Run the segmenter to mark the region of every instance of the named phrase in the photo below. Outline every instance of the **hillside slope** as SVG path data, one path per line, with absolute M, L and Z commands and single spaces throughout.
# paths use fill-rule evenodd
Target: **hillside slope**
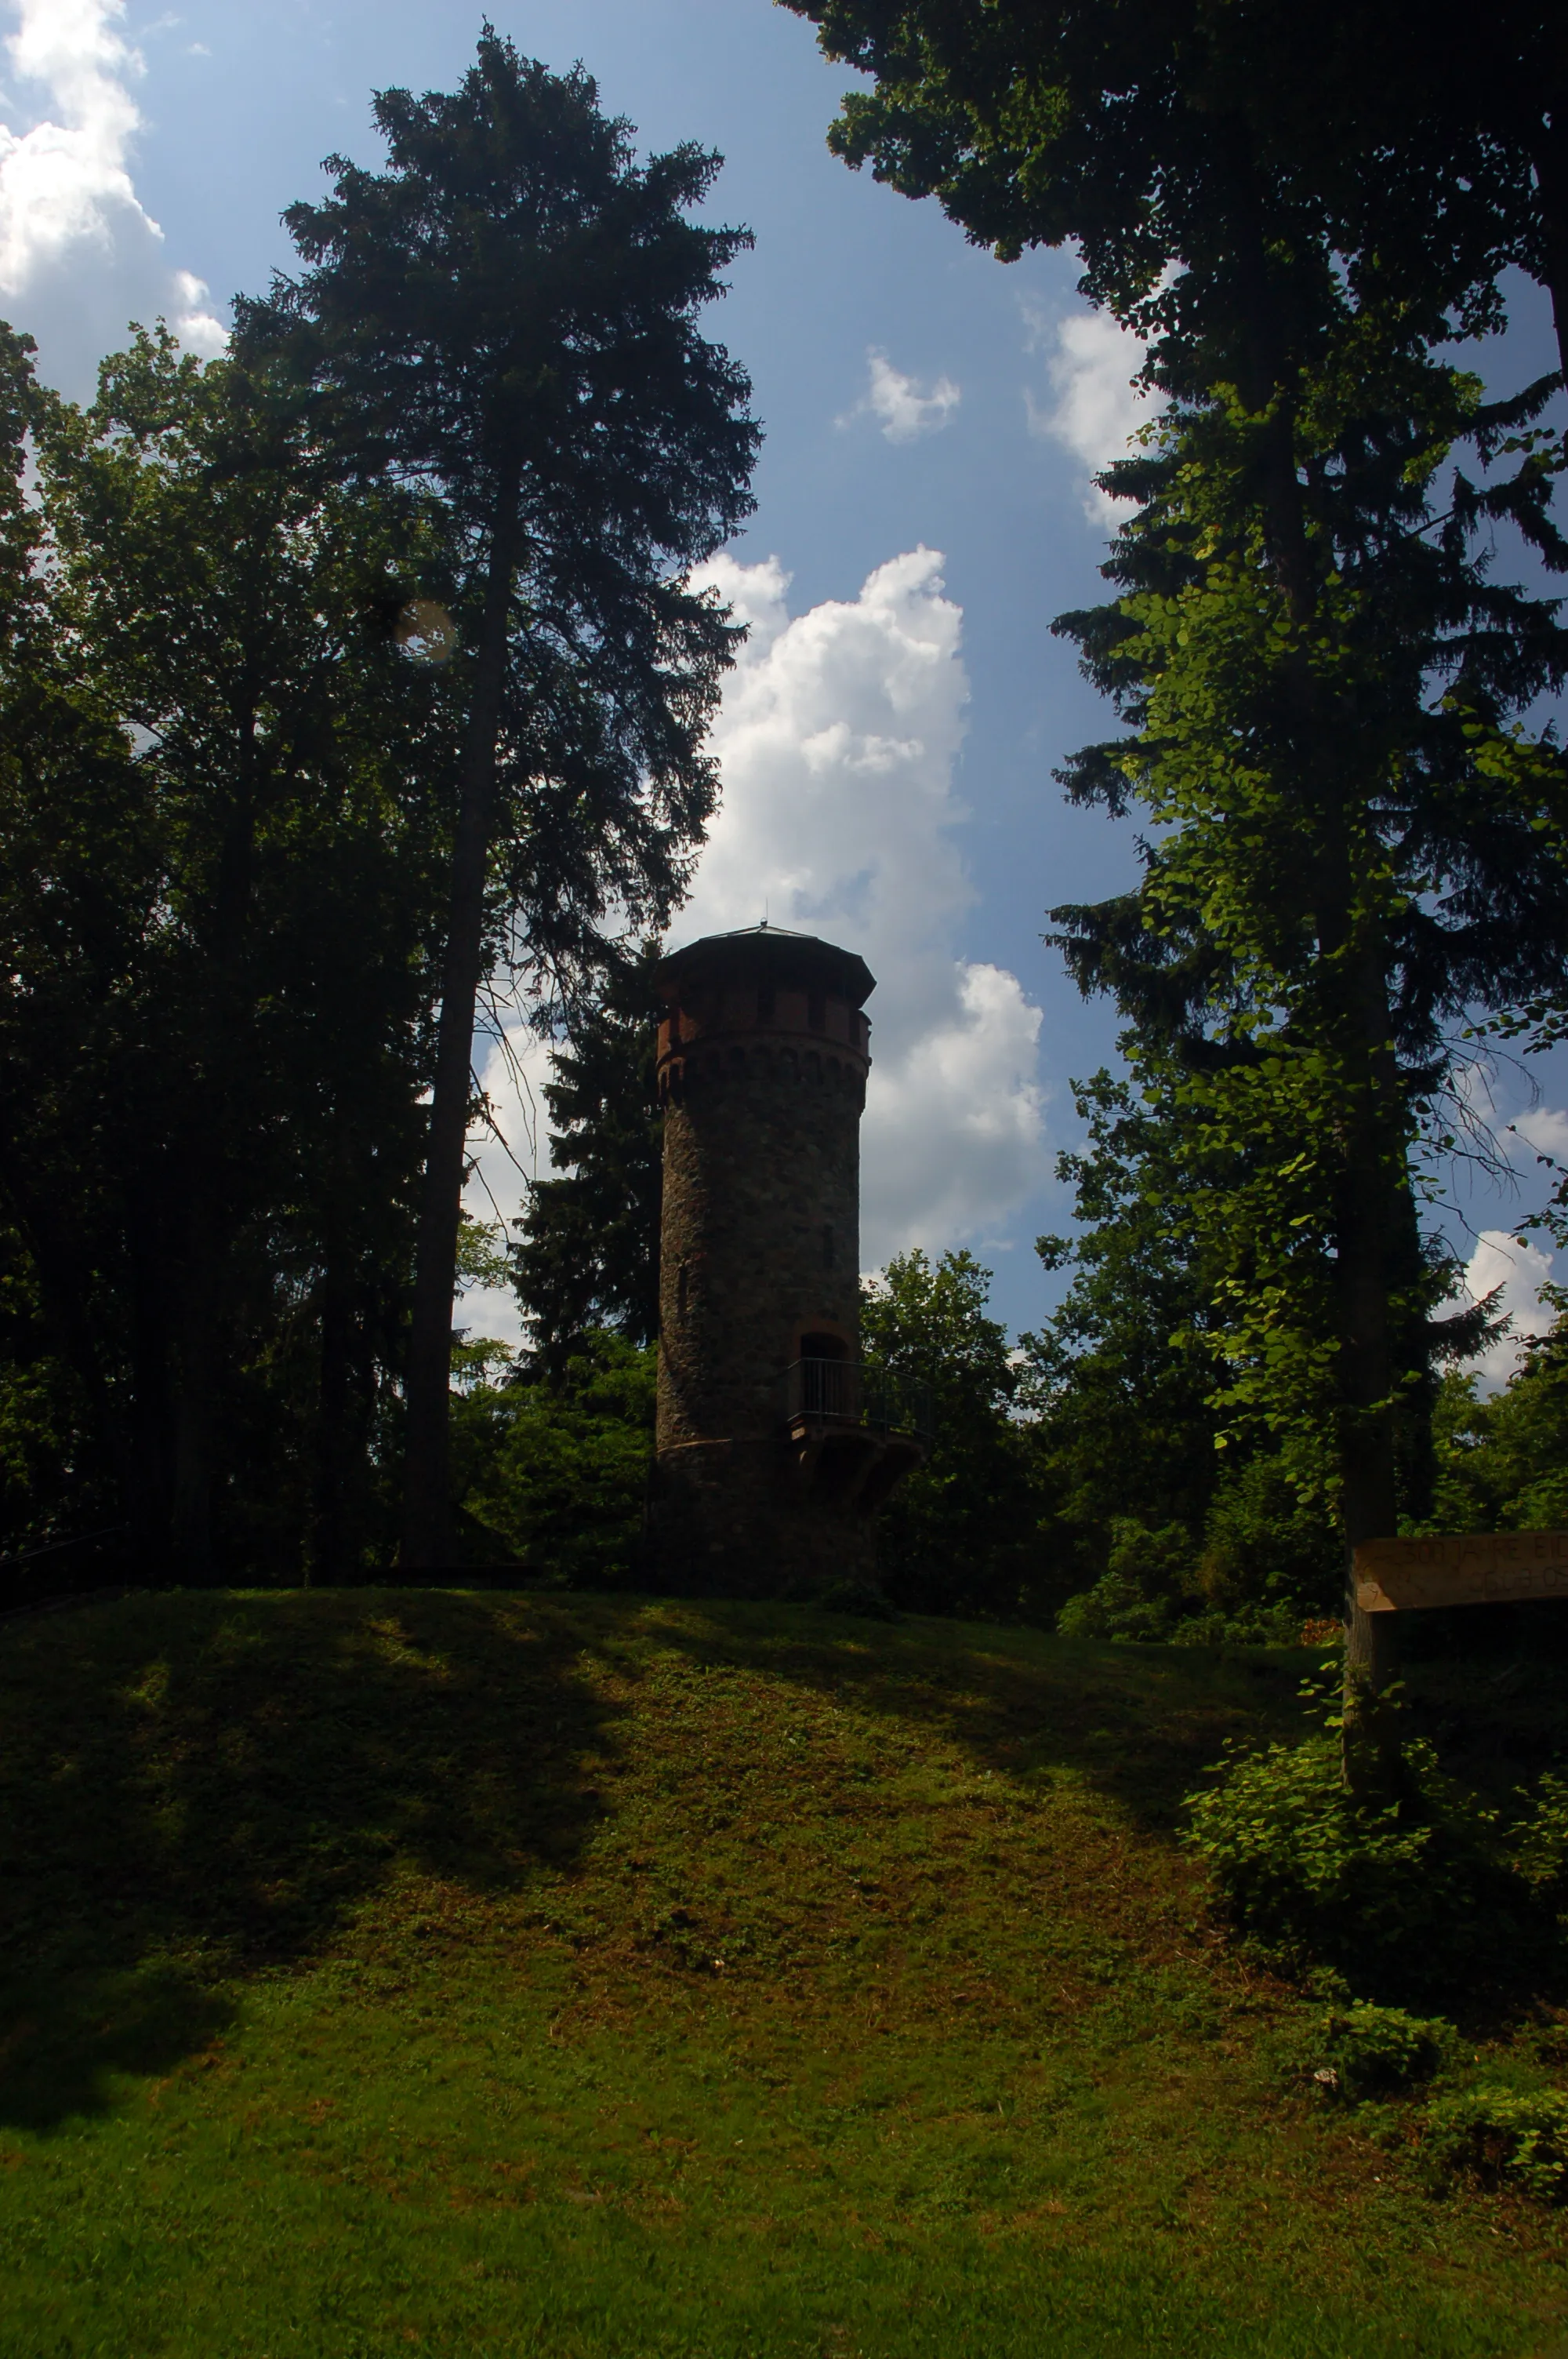
M 1227 1736 L 1291 1724 L 1301 1658 L 1111 1648 L 930 1621 L 883 1626 L 786 1608 L 386 1591 L 136 1598 L 0 1629 L 0 1817 L 9 1903 L 0 2077 L 0 2352 L 31 2359 L 379 2359 L 393 2353 L 689 2359 L 1522 2359 L 1568 2331 L 1563 2237 L 1554 2218 L 1484 2197 L 1433 2198 L 1406 2166 L 1306 2095 L 1299 2059 L 1311 2009 L 1226 1951 L 1173 1832 L 1176 1801 Z

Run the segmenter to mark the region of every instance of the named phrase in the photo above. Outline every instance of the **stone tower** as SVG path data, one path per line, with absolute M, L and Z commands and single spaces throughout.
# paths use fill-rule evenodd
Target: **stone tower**
M 661 1577 L 678 1589 L 764 1595 L 871 1571 L 871 1510 L 922 1450 L 911 1419 L 870 1397 L 859 1366 L 859 1126 L 871 1057 L 864 1004 L 875 984 L 861 958 L 823 940 L 765 926 L 700 940 L 662 961 L 658 1075 L 665 1113 L 657 1452 L 649 1533 Z

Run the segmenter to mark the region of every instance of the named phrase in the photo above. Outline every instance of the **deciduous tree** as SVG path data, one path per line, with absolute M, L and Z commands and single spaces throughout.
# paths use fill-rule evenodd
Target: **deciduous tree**
M 216 1549 L 267 1571 L 339 1571 L 364 1528 L 366 1469 L 398 1362 L 443 853 L 451 814 L 454 739 L 440 677 L 408 662 L 380 621 L 419 581 L 440 581 L 443 521 L 408 492 L 348 493 L 332 484 L 277 373 L 181 358 L 168 336 L 146 336 L 105 365 L 98 401 L 83 412 L 16 379 L 38 459 L 38 501 L 23 521 L 33 546 L 0 668 L 1 1068 L 5 1112 L 5 1210 L 24 1245 L 43 1316 L 80 1388 L 146 1567 L 211 1578 Z

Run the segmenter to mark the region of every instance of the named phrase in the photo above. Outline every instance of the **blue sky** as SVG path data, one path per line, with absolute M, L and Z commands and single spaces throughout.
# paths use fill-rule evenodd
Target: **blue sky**
M 1038 255 L 1007 269 L 970 247 L 932 205 L 912 205 L 828 157 L 823 136 L 847 75 L 821 60 L 806 23 L 759 0 L 492 0 L 496 27 L 557 69 L 580 59 L 647 147 L 696 139 L 727 157 L 713 211 L 757 234 L 710 328 L 749 368 L 766 435 L 755 518 L 719 571 L 755 629 L 719 731 L 727 803 L 679 936 L 768 914 L 855 942 L 879 973 L 864 1185 L 868 1259 L 911 1242 L 972 1245 L 997 1271 L 996 1307 L 1015 1329 L 1037 1321 L 1060 1285 L 1040 1274 L 1031 1240 L 1066 1217 L 1051 1164 L 1076 1135 L 1066 1082 L 1111 1053 L 1112 1016 L 1080 1002 L 1039 940 L 1049 904 L 1115 891 L 1133 875 L 1132 829 L 1065 809 L 1049 771 L 1108 718 L 1047 627 L 1057 611 L 1095 600 L 1106 520 L 1087 476 L 1126 437 L 1135 353 L 1076 298 L 1070 257 Z M 398 0 L 200 0 L 163 13 L 106 0 L 0 0 L 0 310 L 38 336 L 44 374 L 78 394 L 129 316 L 168 315 L 198 349 L 217 350 L 229 297 L 291 262 L 281 208 L 324 187 L 319 162 L 332 149 L 376 161 L 367 101 L 376 85 L 451 86 L 470 58 L 479 16 Z M 526 1164 L 528 1120 L 496 1063 L 490 1074 L 508 1145 Z M 1513 342 L 1522 364 L 1548 367 L 1544 323 L 1528 304 Z M 1568 1119 L 1547 1105 L 1527 1116 L 1541 1144 L 1568 1147 Z M 492 1149 L 483 1171 L 504 1212 L 518 1196 L 510 1164 Z M 1513 1217 L 1491 1198 L 1470 1198 L 1466 1216 L 1480 1230 Z M 1530 1267 L 1487 1264 L 1527 1307 Z M 1498 1085 L 1506 1118 L 1520 1094 L 1507 1072 Z M 1540 1186 L 1527 1152 L 1525 1197 Z

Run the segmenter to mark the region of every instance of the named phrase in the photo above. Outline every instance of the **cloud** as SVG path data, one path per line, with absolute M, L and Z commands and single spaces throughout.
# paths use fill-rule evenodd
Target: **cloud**
M 1091 476 L 1112 461 L 1127 455 L 1129 439 L 1151 413 L 1151 398 L 1130 383 L 1145 358 L 1143 343 L 1104 311 L 1081 311 L 1053 319 L 1033 304 L 1025 304 L 1029 348 L 1047 351 L 1046 374 L 1054 398 L 1042 405 L 1028 389 L 1024 397 L 1030 432 L 1065 447 Z M 1085 493 L 1085 513 L 1098 525 L 1118 518 L 1123 512 L 1121 505 L 1091 483 Z
M 927 393 L 920 391 L 918 381 L 894 368 L 881 351 L 871 347 L 868 353 L 869 375 L 868 391 L 860 402 L 837 422 L 843 427 L 862 415 L 874 416 L 886 440 L 902 444 L 939 430 L 950 422 L 961 401 L 961 388 L 944 374 Z
M 125 0 L 10 0 L 19 27 L 5 41 L 10 65 L 18 81 L 42 90 L 45 111 L 24 131 L 0 124 L 0 300 L 15 324 L 38 337 L 41 372 L 76 395 L 92 391 L 98 358 L 123 342 L 127 320 L 166 317 L 184 342 L 206 355 L 222 350 L 225 331 L 207 305 L 208 288 L 192 273 L 169 267 L 161 232 L 136 195 L 128 166 L 142 118 L 132 90 L 146 70 L 141 55 L 122 37 Z
M 1481 1231 L 1465 1272 L 1465 1285 L 1472 1299 L 1477 1300 L 1499 1287 L 1502 1290 L 1496 1310 L 1512 1313 L 1512 1331 L 1471 1363 L 1487 1389 L 1504 1386 L 1519 1364 L 1522 1338 L 1544 1333 L 1552 1324 L 1552 1313 L 1540 1302 L 1540 1288 L 1552 1277 L 1552 1255 L 1504 1230 Z
M 1568 1167 L 1568 1112 L 1543 1107 L 1536 1107 L 1515 1117 L 1509 1127 L 1534 1153 L 1536 1163 L 1552 1169 Z

